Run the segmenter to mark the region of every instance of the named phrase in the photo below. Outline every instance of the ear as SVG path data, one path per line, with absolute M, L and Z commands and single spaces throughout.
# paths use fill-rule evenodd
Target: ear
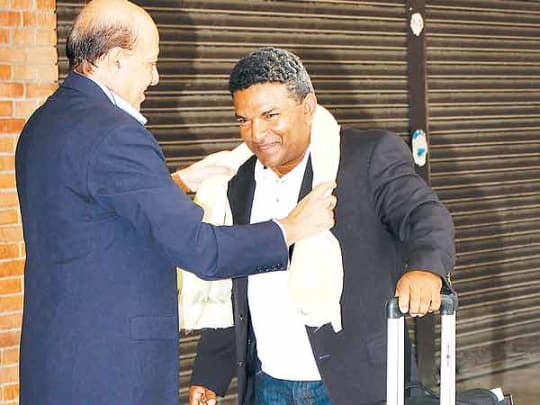
M 304 98 L 303 103 L 304 107 L 304 115 L 310 124 L 312 120 L 317 106 L 317 99 L 314 93 L 310 93 Z
M 103 61 L 106 66 L 108 71 L 114 74 L 118 73 L 121 68 L 124 55 L 124 50 L 119 47 L 114 47 L 103 57 Z

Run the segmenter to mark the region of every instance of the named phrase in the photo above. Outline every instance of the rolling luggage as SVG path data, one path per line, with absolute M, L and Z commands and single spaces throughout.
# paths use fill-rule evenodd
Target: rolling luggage
M 455 385 L 455 328 L 456 322 L 455 318 L 458 304 L 457 295 L 453 294 L 442 294 L 441 299 L 441 340 L 440 393 L 438 394 L 424 387 L 420 384 L 408 384 L 408 388 L 412 388 L 415 392 L 421 392 L 407 398 L 404 380 L 404 351 L 405 315 L 399 310 L 398 300 L 395 296 L 387 302 L 386 311 L 388 326 L 387 357 L 387 398 L 386 405 L 514 405 L 510 395 L 498 396 L 489 389 L 470 389 L 456 394 Z

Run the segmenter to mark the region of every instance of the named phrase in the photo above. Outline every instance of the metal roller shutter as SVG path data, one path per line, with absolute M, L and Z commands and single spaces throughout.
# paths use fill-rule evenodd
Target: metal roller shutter
M 149 89 L 142 111 L 149 120 L 148 126 L 163 148 L 170 169 L 186 165 L 209 153 L 236 145 L 239 137 L 227 88 L 228 74 L 237 60 L 256 47 L 272 45 L 286 48 L 300 55 L 311 75 L 320 103 L 330 109 L 342 124 L 364 127 L 385 127 L 406 136 L 407 132 L 406 14 L 402 0 L 368 1 L 288 1 L 238 0 L 234 1 L 200 0 L 182 1 L 148 0 L 135 2 L 146 8 L 158 24 L 161 37 L 161 52 L 158 66 L 161 76 L 160 85 Z M 61 77 L 67 73 L 67 62 L 64 55 L 65 40 L 70 25 L 84 1 L 57 1 L 60 67 Z M 181 372 L 180 381 L 182 401 L 186 400 L 186 392 L 198 334 L 192 334 L 181 338 Z M 234 386 L 225 403 L 234 403 Z
M 458 314 L 458 378 L 462 379 L 540 361 L 540 233 L 539 229 L 540 209 L 540 74 L 540 1 L 466 0 L 429 0 L 426 5 L 428 94 L 431 153 L 431 182 L 452 213 L 455 222 L 458 258 L 453 280 L 460 297 L 461 308 Z

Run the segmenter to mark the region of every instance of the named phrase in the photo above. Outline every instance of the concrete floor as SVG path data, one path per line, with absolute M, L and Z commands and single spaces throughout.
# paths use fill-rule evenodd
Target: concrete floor
M 540 405 L 540 363 L 535 364 L 483 377 L 473 378 L 463 382 L 458 383 L 458 390 L 470 388 L 490 388 L 501 387 L 504 393 L 508 393 L 512 394 L 515 405 Z

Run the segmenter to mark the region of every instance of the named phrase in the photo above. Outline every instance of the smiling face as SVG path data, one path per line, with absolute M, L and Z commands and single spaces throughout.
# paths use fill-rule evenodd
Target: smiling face
M 317 102 L 314 94 L 310 93 L 299 103 L 289 92 L 285 84 L 271 83 L 256 84 L 246 89 L 234 92 L 233 97 L 235 114 L 240 126 L 240 134 L 242 139 L 263 165 L 272 169 L 277 175 L 281 177 L 289 172 L 300 163 L 310 142 L 311 123 Z

